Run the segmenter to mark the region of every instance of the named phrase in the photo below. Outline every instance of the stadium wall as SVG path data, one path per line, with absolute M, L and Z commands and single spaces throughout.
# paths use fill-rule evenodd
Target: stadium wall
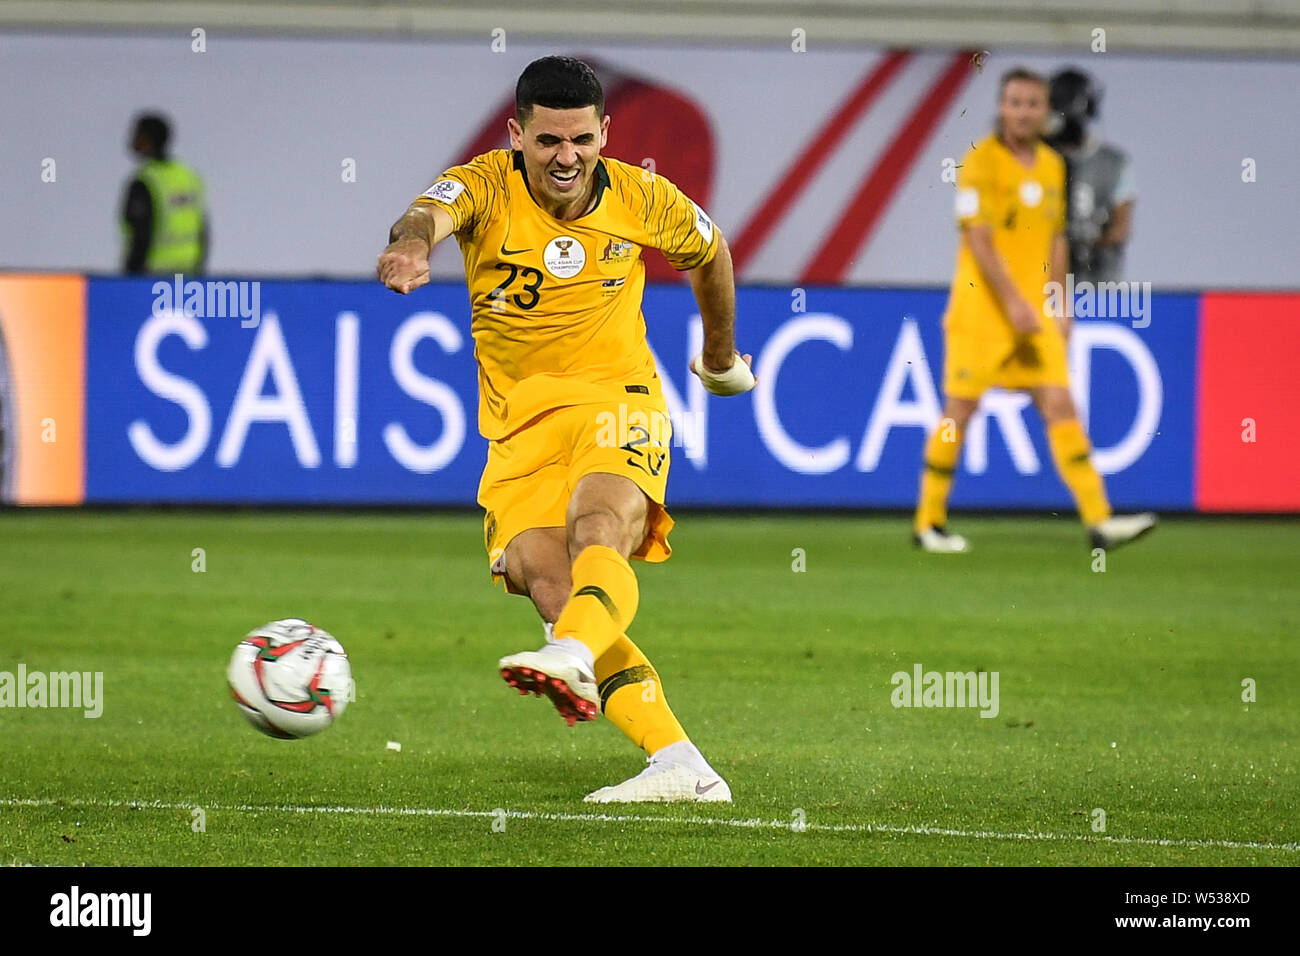
M 162 503 L 472 505 L 486 447 L 475 431 L 477 384 L 464 283 L 436 283 L 406 298 L 371 282 L 233 281 L 209 298 L 214 283 L 174 292 L 171 282 L 64 275 L 0 276 L 0 389 L 5 501 L 23 505 Z M 912 505 L 924 433 L 940 418 L 942 288 L 740 288 L 740 345 L 754 354 L 761 386 L 751 395 L 727 399 L 708 396 L 685 368 L 702 335 L 689 289 L 679 285 L 649 286 L 643 310 L 675 426 L 669 502 L 682 506 L 900 508 Z M 1156 293 L 1136 316 L 1078 320 L 1070 348 L 1076 397 L 1095 443 L 1095 458 L 1117 507 L 1212 512 L 1251 511 L 1300 512 L 1297 407 L 1300 391 L 1292 360 L 1300 351 L 1300 293 Z M 1071 509 L 1025 395 L 993 392 L 970 427 L 953 507 Z
M 175 121 L 174 150 L 205 176 L 212 223 L 211 269 L 218 274 L 360 278 L 369 275 L 392 221 L 446 167 L 505 141 L 505 120 L 518 74 L 534 57 L 559 51 L 581 55 L 597 65 L 609 91 L 610 155 L 668 176 L 705 208 L 734 246 L 740 281 L 751 283 L 939 286 L 950 279 L 959 235 L 953 224 L 954 171 L 972 145 L 991 131 L 999 76 L 1015 63 L 1050 72 L 1071 64 L 1089 70 L 1103 88 L 1099 133 L 1131 154 L 1138 196 L 1125 278 L 1169 289 L 1291 289 L 1300 257 L 1294 90 L 1300 89 L 1300 61 L 1285 58 L 1139 54 L 1118 39 L 1101 54 L 1079 33 L 1074 50 L 1030 51 L 991 46 L 979 51 L 831 46 L 811 34 L 806 53 L 792 52 L 788 29 L 768 42 L 745 45 L 513 39 L 495 53 L 486 34 L 477 41 L 235 37 L 214 29 L 196 53 L 188 30 L 145 36 L 0 34 L 0 84 L 21 94 L 1 98 L 0 177 L 0 205 L 13 227 L 0 230 L 0 269 L 108 273 L 120 266 L 119 212 L 132 161 L 126 149 L 127 128 L 135 110 L 160 108 Z M 433 274 L 449 280 L 464 275 L 458 250 L 449 243 L 433 252 Z
M 1104 28 L 1111 42 L 1124 49 L 1300 51 L 1300 11 L 1295 0 L 907 0 L 784 0 L 779 5 L 766 0 L 604 0 L 599 6 L 577 0 L 435 0 L 67 0 L 8 0 L 0 6 L 0 23 L 62 29 L 188 31 L 199 25 L 214 33 L 390 35 L 406 38 L 485 37 L 496 33 L 513 38 L 567 37 L 698 42 L 702 38 L 720 45 L 766 42 L 802 29 L 813 44 L 893 43 L 897 44 L 1068 47 Z

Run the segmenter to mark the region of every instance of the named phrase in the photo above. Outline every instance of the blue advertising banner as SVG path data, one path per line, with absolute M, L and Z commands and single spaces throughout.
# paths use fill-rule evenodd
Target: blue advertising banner
M 464 285 L 434 284 L 403 298 L 374 283 L 298 282 L 210 282 L 188 286 L 151 280 L 90 279 L 87 299 L 86 500 L 92 502 L 473 504 L 486 450 L 476 430 L 477 382 Z M 643 307 L 675 427 L 669 505 L 791 507 L 911 507 L 924 438 L 941 416 L 943 290 L 791 289 L 743 288 L 738 293 L 738 345 L 753 356 L 760 384 L 752 394 L 729 398 L 710 397 L 685 366 L 702 341 L 693 298 L 685 285 L 649 287 Z M 1155 295 L 1141 321 L 1079 319 L 1070 346 L 1076 400 L 1094 441 L 1095 459 L 1117 507 L 1191 508 L 1198 296 Z M 1040 423 L 1027 395 L 992 392 L 969 427 L 953 506 L 1070 509 L 1070 498 L 1056 477 Z

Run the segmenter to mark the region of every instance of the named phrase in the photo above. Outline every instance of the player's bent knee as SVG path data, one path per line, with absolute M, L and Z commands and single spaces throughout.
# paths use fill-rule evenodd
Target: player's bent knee
M 628 515 L 612 508 L 600 508 L 575 515 L 570 523 L 569 536 L 569 557 L 574 558 L 587 547 L 602 546 L 613 548 L 625 557 L 638 547 L 644 537 L 647 520 L 644 508 L 640 514 Z
M 628 478 L 594 472 L 581 478 L 570 502 L 567 518 L 568 548 L 571 560 L 587 547 L 599 545 L 613 548 L 626 557 L 640 545 L 644 538 L 649 516 L 648 500 L 643 490 Z

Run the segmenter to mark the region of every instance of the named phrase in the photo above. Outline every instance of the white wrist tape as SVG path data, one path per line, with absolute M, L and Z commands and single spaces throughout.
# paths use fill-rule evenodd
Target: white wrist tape
M 713 394 L 725 396 L 736 395 L 749 391 L 754 387 L 755 379 L 750 367 L 744 362 L 739 353 L 735 353 L 735 359 L 731 367 L 724 372 L 716 373 L 705 368 L 702 354 L 691 360 L 690 368 L 701 380 L 707 391 Z

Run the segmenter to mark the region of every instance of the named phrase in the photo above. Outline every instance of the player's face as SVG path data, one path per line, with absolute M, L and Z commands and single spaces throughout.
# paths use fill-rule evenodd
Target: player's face
M 1048 99 L 1046 86 L 1031 80 L 1017 79 L 1007 83 L 1003 91 L 999 105 L 999 118 L 1003 137 L 1011 142 L 1024 143 L 1032 141 L 1041 134 L 1048 114 Z
M 512 147 L 522 152 L 530 186 L 538 199 L 564 207 L 590 195 L 597 161 L 607 140 L 609 116 L 601 117 L 594 106 L 574 109 L 556 109 L 536 105 L 522 127 L 512 118 L 509 122 Z

